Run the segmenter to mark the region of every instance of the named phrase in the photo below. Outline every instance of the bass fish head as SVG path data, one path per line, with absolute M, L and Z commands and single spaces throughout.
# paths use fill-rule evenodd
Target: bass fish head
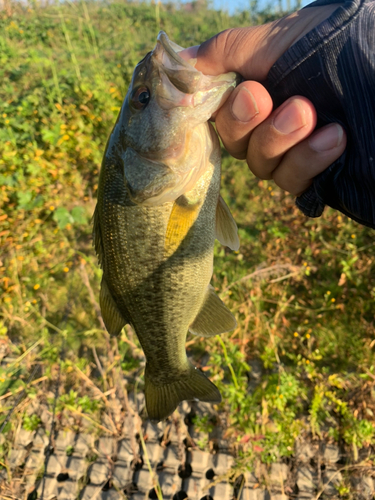
M 189 154 L 194 148 L 189 141 L 193 131 L 197 126 L 206 122 L 234 88 L 237 82 L 237 75 L 232 73 L 216 76 L 207 76 L 194 68 L 193 64 L 182 59 L 179 54 L 182 48 L 170 41 L 164 32 L 160 32 L 155 47 L 136 67 L 115 128 L 117 140 L 116 148 L 123 158 L 125 177 L 130 195 L 135 203 L 158 204 L 174 200 L 191 186 L 202 173 L 202 161 Z M 194 168 L 200 172 L 191 172 Z
M 219 107 L 223 99 L 229 90 L 233 90 L 236 84 L 236 73 L 229 73 L 213 77 L 204 75 L 195 69 L 193 65 L 181 58 L 178 54 L 183 48 L 170 41 L 164 32 L 160 32 L 154 50 L 147 54 L 143 60 L 136 66 L 124 104 L 122 112 L 122 124 L 126 127 L 125 138 L 128 146 L 133 147 L 139 154 L 148 153 L 156 159 L 171 153 L 170 147 L 176 148 L 177 144 L 182 141 L 187 129 L 207 121 L 215 110 Z

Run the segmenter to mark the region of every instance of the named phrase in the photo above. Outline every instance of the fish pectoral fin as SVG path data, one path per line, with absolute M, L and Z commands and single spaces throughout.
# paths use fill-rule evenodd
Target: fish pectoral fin
M 184 195 L 181 195 L 174 203 L 169 219 L 166 232 L 165 241 L 165 251 L 167 258 L 174 253 L 186 237 L 193 226 L 199 214 L 202 205 L 201 201 L 191 204 L 188 203 Z
M 236 319 L 227 307 L 217 295 L 211 285 L 209 285 L 206 294 L 202 307 L 197 316 L 189 328 L 189 330 L 192 334 L 200 336 L 209 337 L 233 330 L 237 325 Z
M 128 147 L 123 157 L 125 181 L 127 188 L 132 199 L 136 203 L 141 204 L 147 202 L 147 205 L 159 205 L 158 199 L 164 191 L 175 186 L 178 180 L 178 176 L 174 173 L 165 165 L 156 161 L 152 161 L 139 155 L 134 149 Z
M 171 375 L 172 382 L 159 385 L 155 384 L 155 378 L 149 372 L 148 367 L 146 363 L 145 378 L 145 393 L 146 405 L 148 416 L 151 420 L 158 421 L 165 419 L 172 414 L 177 407 L 179 403 L 185 400 L 197 400 L 206 402 L 217 403 L 221 402 L 221 396 L 219 391 L 215 385 L 200 371 L 190 364 L 188 372 L 182 377 L 177 380 Z
M 235 221 L 231 213 L 229 208 L 221 196 L 219 196 L 218 202 L 216 210 L 216 237 L 220 243 L 230 248 L 235 251 L 239 250 L 240 244 L 238 234 L 238 229 Z
M 102 278 L 100 293 L 100 306 L 103 320 L 108 331 L 112 335 L 118 335 L 122 329 L 128 322 L 122 315 L 118 309 L 112 296 L 108 288 L 108 286 L 104 278 Z

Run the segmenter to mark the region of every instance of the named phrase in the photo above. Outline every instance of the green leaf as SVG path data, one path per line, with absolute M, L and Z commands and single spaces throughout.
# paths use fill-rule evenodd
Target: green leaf
M 17 191 L 18 204 L 20 208 L 25 209 L 28 205 L 32 198 L 32 192 L 28 191 L 29 192 L 25 192 L 19 191 L 18 193 Z
M 74 220 L 72 216 L 68 210 L 64 207 L 58 207 L 53 214 L 53 219 L 58 225 L 60 229 L 64 229 L 70 222 L 70 224 L 74 222 Z
M 71 215 L 73 218 L 75 223 L 82 225 L 87 224 L 87 217 L 86 212 L 84 208 L 80 206 L 76 206 L 78 207 L 74 207 L 71 211 Z

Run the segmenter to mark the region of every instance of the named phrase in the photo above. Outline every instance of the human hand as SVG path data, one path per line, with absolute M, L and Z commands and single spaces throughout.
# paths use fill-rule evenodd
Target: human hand
M 273 179 L 279 187 L 297 196 L 307 189 L 316 175 L 323 171 L 344 153 L 346 145 L 346 134 L 339 124 L 330 124 L 314 132 L 316 124 L 316 114 L 313 104 L 307 99 L 301 96 L 293 96 L 272 112 L 272 99 L 264 86 L 259 82 L 264 81 L 271 67 L 282 54 L 300 38 L 330 15 L 339 5 L 335 4 L 321 7 L 313 7 L 300 11 L 268 24 L 259 26 L 226 30 L 200 45 L 186 49 L 179 54 L 186 59 L 197 58 L 196 68 L 206 74 L 215 75 L 231 71 L 241 74 L 246 80 L 237 87 L 214 116 L 216 127 L 225 147 L 232 156 L 246 160 L 251 171 L 260 179 Z

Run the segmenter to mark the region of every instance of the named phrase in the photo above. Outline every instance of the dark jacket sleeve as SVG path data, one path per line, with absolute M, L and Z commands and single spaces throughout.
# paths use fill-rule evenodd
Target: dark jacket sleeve
M 315 178 L 311 187 L 296 200 L 297 205 L 307 216 L 316 217 L 321 215 L 326 204 L 347 215 L 359 223 L 375 228 L 375 0 L 349 0 L 343 2 L 332 15 L 289 48 L 269 71 L 267 86 L 276 107 L 293 95 L 302 95 L 311 100 L 317 110 L 318 120 L 317 128 L 333 122 L 340 123 L 346 131 L 348 140 L 344 154 L 327 169 Z M 339 2 L 325 0 L 318 0 L 306 8 Z

